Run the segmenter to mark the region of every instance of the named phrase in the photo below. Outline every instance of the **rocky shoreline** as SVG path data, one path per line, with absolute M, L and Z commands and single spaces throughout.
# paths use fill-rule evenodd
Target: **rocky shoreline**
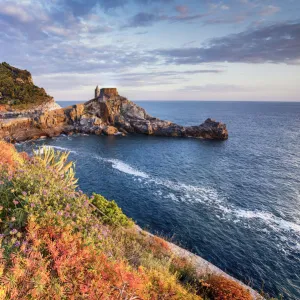
M 103 134 L 108 135 L 147 134 L 146 135 L 173 137 L 190 137 L 204 139 L 226 140 L 228 137 L 228 132 L 225 124 L 208 119 L 202 125 L 185 127 L 171 122 L 158 119 L 147 114 L 145 110 L 134 103 L 123 97 L 118 95 L 110 95 L 110 98 L 105 101 L 100 101 L 96 98 L 85 103 L 71 106 L 64 108 L 57 108 L 57 104 L 54 102 L 50 105 L 28 111 L 5 112 L 0 115 L 0 138 L 10 142 L 20 142 L 41 137 L 52 137 L 64 134 L 82 133 L 99 135 Z
M 171 242 L 166 241 L 169 247 L 174 254 L 175 255 L 185 259 L 190 262 L 194 266 L 199 277 L 208 277 L 214 275 L 222 276 L 228 279 L 236 282 L 242 286 L 247 290 L 248 290 L 251 295 L 253 300 L 264 300 L 265 298 L 256 291 L 249 286 L 245 284 L 239 280 L 231 276 L 210 262 L 199 256 Z M 142 229 L 142 228 L 135 224 L 136 231 L 143 235 L 156 236 L 151 233 Z
M 134 133 L 158 136 L 175 137 L 189 137 L 207 139 L 226 140 L 228 137 L 228 132 L 225 124 L 208 119 L 202 125 L 185 127 L 150 116 L 145 110 L 126 98 L 119 95 L 117 88 L 102 88 L 96 87 L 95 96 L 92 100 L 82 104 L 61 108 L 54 100 L 44 89 L 34 85 L 30 72 L 16 68 L 4 62 L 0 64 L 0 138 L 10 142 L 20 142 L 41 137 L 52 137 L 64 134 L 82 133 L 99 135 L 103 134 L 108 135 L 125 135 Z

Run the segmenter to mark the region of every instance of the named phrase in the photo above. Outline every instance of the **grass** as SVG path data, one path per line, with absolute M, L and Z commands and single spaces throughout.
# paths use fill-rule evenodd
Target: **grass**
M 248 291 L 237 283 L 222 277 L 199 278 L 192 261 L 174 255 L 166 241 L 158 237 L 137 230 L 132 220 L 126 217 L 116 203 L 109 201 L 100 195 L 95 194 L 90 197 L 77 189 L 73 163 L 68 161 L 68 154 L 45 148 L 39 150 L 31 157 L 16 152 L 13 146 L 0 141 L 0 197 L 1 201 L 0 212 L 0 299 L 150 299 L 252 299 Z

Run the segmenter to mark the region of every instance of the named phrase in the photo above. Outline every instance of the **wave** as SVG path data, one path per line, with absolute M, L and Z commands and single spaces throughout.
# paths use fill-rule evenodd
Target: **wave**
M 113 168 L 118 170 L 124 173 L 139 177 L 144 178 L 149 178 L 149 175 L 132 167 L 128 164 L 120 160 L 116 159 L 102 159 L 104 160 L 111 163 Z
M 296 223 L 282 219 L 282 218 L 278 217 L 271 213 L 262 211 L 254 211 L 248 210 L 238 209 L 234 211 L 235 216 L 239 218 L 248 219 L 258 219 L 262 220 L 266 223 L 273 227 L 273 229 L 280 229 L 286 231 L 293 231 L 299 233 L 300 233 L 300 225 Z
M 77 154 L 78 153 L 74 150 L 73 150 L 66 148 L 58 146 L 48 145 L 44 147 L 47 147 L 52 148 L 63 151 Z
M 182 201 L 186 202 L 186 201 L 194 203 L 197 202 L 205 205 L 217 212 L 216 216 L 221 218 L 232 219 L 237 222 L 256 219 L 261 221 L 270 227 L 275 231 L 284 231 L 300 233 L 300 225 L 291 221 L 288 221 L 274 215 L 274 214 L 264 211 L 242 209 L 230 203 L 227 198 L 219 194 L 216 189 L 208 187 L 203 187 L 180 183 L 165 179 L 150 176 L 150 175 L 118 159 L 107 159 L 96 155 L 92 156 L 99 161 L 110 163 L 113 168 L 123 173 L 131 175 L 140 179 L 137 179 L 145 184 L 153 184 L 163 186 L 172 191 L 165 194 L 160 191 L 159 195 L 177 202 Z M 52 147 L 56 149 L 73 153 L 78 154 L 76 151 L 63 147 L 50 145 L 49 147 Z M 172 192 L 180 193 L 181 195 L 176 195 Z
M 216 189 L 208 187 L 203 187 L 185 184 L 159 178 L 153 177 L 144 172 L 141 171 L 118 159 L 105 159 L 101 158 L 101 160 L 111 163 L 113 168 L 118 170 L 124 173 L 145 179 L 142 183 L 149 184 L 153 183 L 157 185 L 163 186 L 174 192 L 184 193 L 179 196 L 171 192 L 165 195 L 165 198 L 167 198 L 177 202 L 182 201 L 196 202 L 204 204 L 221 213 L 221 218 L 226 218 L 233 219 L 238 222 L 243 220 L 258 219 L 262 221 L 267 225 L 271 226 L 275 230 L 292 231 L 300 233 L 300 225 L 296 223 L 282 219 L 269 212 L 254 210 L 244 210 L 230 203 L 225 197 L 220 195 Z M 163 192 L 159 194 L 162 196 Z

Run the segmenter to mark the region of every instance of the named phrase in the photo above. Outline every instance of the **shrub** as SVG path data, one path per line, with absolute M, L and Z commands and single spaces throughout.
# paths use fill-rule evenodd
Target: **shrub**
M 109 224 L 109 225 L 129 227 L 133 225 L 133 221 L 123 214 L 122 209 L 114 202 L 116 201 L 109 201 L 107 200 L 102 196 L 98 194 L 94 194 L 91 199 L 92 199 L 92 203 L 96 208 L 96 212 L 105 224 Z
M 51 225 L 42 227 L 33 220 L 29 220 L 27 234 L 18 251 L 12 255 L 9 263 L 2 263 L 1 268 L 3 274 L 0 280 L 1 285 L 0 294 L 9 299 L 43 299 L 48 298 L 60 299 L 64 298 L 73 299 L 109 299 L 201 299 L 188 291 L 178 284 L 176 277 L 160 270 L 146 270 L 141 267 L 135 270 L 122 260 L 115 261 L 110 259 L 91 244 L 86 243 L 81 233 L 74 234 L 71 229 Z
M 202 286 L 204 286 L 206 290 L 206 294 L 212 299 L 217 300 L 252 300 L 253 298 L 250 293 L 247 289 L 243 287 L 237 282 L 224 276 L 218 275 L 211 275 L 206 281 L 202 282 Z
M 6 63 L 0 63 L 0 104 L 7 104 L 15 108 L 22 109 L 28 109 L 33 106 L 41 104 L 49 101 L 53 99 L 48 95 L 43 88 L 39 88 L 32 83 L 31 75 L 28 71 L 15 68 Z

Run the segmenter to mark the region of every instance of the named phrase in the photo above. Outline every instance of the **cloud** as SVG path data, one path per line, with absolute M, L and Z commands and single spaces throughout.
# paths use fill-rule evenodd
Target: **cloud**
M 196 92 L 205 92 L 222 93 L 243 92 L 248 92 L 252 90 L 254 90 L 250 87 L 245 87 L 237 85 L 227 84 L 207 84 L 207 85 L 187 86 L 179 90 L 183 91 Z
M 23 22 L 29 22 L 33 20 L 33 16 L 28 13 L 21 7 L 15 5 L 11 5 L 7 3 L 3 3 L 5 4 L 1 4 L 0 9 L 0 14 L 16 18 L 20 21 Z
M 123 26 L 126 28 L 127 27 L 145 27 L 150 26 L 154 23 L 163 19 L 159 16 L 155 14 L 150 13 L 140 12 L 132 17 L 129 21 L 127 25 Z
M 275 14 L 280 11 L 280 7 L 275 6 L 271 5 L 268 6 L 262 9 L 259 13 L 261 16 L 269 16 Z
M 140 27 L 146 27 L 151 26 L 156 23 L 161 21 L 178 22 L 190 21 L 203 18 L 204 17 L 210 15 L 208 14 L 190 14 L 182 8 L 179 9 L 183 11 L 178 13 L 180 14 L 178 15 L 161 15 L 154 13 L 150 13 L 142 12 L 138 13 L 129 19 L 127 23 L 123 28 Z
M 187 15 L 189 10 L 187 6 L 183 5 L 179 5 L 175 7 L 176 11 L 181 14 L 183 15 Z
M 219 17 L 211 19 L 205 20 L 203 22 L 204 25 L 222 24 L 236 24 L 244 22 L 247 18 L 247 15 L 241 14 L 243 15 L 239 15 L 228 17 Z
M 21 2 L 21 3 L 13 1 L 3 1 L 0 6 L 0 17 L 15 20 L 22 23 L 29 23 L 35 21 L 45 21 L 49 20 L 48 16 L 38 4 L 34 6 L 33 10 L 30 2 Z
M 216 38 L 209 41 L 204 47 L 184 48 L 158 49 L 153 52 L 158 56 L 164 58 L 166 63 L 173 64 L 200 64 L 206 62 L 224 62 L 263 63 L 275 63 L 298 64 L 300 61 L 300 22 L 288 22 L 284 23 L 280 23 L 263 27 L 253 30 L 249 30 L 236 34 L 230 35 L 220 38 Z
M 142 72 L 129 73 L 121 74 L 122 77 L 130 78 L 134 78 L 153 77 L 166 77 L 183 76 L 187 75 L 206 74 L 216 74 L 224 72 L 222 71 L 224 70 L 216 69 L 203 69 L 201 70 L 196 70 L 176 71 L 155 71 L 150 73 Z
M 106 11 L 106 12 L 112 10 L 128 5 L 132 1 L 128 0 L 75 0 L 77 1 L 71 0 L 64 0 L 64 6 L 68 7 L 76 16 L 80 16 L 85 15 L 89 13 L 94 10 L 97 10 L 97 7 L 99 7 Z M 132 0 L 134 3 L 142 6 L 146 5 L 150 5 L 153 3 L 159 3 L 162 5 L 164 4 L 173 2 L 173 0 Z

